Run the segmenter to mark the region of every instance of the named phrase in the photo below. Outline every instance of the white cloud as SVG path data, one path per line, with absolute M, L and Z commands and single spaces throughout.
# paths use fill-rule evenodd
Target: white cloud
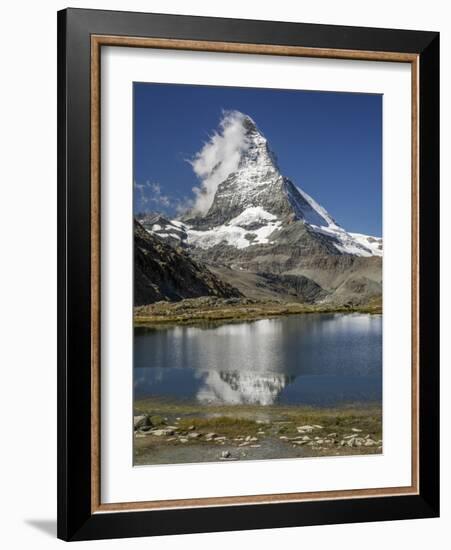
M 200 186 L 192 188 L 195 195 L 193 212 L 200 214 L 206 214 L 212 203 L 219 184 L 237 169 L 242 154 L 249 146 L 243 125 L 244 115 L 237 111 L 226 111 L 223 115 L 220 125 L 219 132 L 215 132 L 190 162 L 196 175 L 200 180 Z
M 189 211 L 193 211 L 194 204 L 194 200 L 192 198 L 184 197 L 182 199 L 178 199 L 176 203 L 175 208 L 177 216 L 181 216 L 185 214 Z
M 155 182 L 150 182 L 148 181 L 144 183 L 140 183 L 134 182 L 135 191 L 138 195 L 138 200 L 143 208 L 151 203 L 157 206 L 171 207 L 173 202 L 170 197 L 166 195 L 162 192 L 160 184 Z

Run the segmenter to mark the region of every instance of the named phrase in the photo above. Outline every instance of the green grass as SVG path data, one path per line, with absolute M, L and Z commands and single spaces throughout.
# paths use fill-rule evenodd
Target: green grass
M 212 432 L 229 437 L 241 435 L 254 435 L 262 429 L 269 436 L 285 436 L 290 437 L 298 435 L 297 426 L 318 424 L 322 426 L 321 434 L 337 433 L 337 440 L 351 433 L 353 428 L 361 429 L 363 435 L 370 434 L 376 439 L 382 439 L 382 410 L 379 404 L 364 405 L 354 404 L 338 408 L 321 408 L 301 406 L 221 405 L 208 404 L 204 405 L 194 402 L 171 401 L 155 398 L 135 401 L 135 414 L 149 414 L 154 426 L 175 425 L 182 431 L 188 431 L 193 425 L 195 430 L 203 433 Z
M 256 320 L 287 315 L 319 313 L 355 313 L 378 314 L 382 313 L 382 306 L 378 301 L 364 306 L 339 306 L 309 305 L 297 303 L 279 303 L 267 302 L 247 304 L 227 305 L 222 304 L 205 306 L 200 305 L 194 309 L 190 303 L 184 310 L 182 302 L 159 302 L 159 303 L 135 308 L 134 321 L 135 326 L 164 325 L 178 325 L 198 323 L 229 323 Z

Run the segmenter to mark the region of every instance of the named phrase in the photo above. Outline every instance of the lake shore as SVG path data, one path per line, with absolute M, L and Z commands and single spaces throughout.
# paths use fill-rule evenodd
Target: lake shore
M 186 463 L 283 458 L 342 456 L 382 453 L 382 409 L 380 404 L 351 404 L 336 408 L 274 405 L 266 406 L 249 404 L 237 405 L 205 404 L 189 401 L 149 398 L 134 401 L 134 465 L 178 463 Z
M 234 323 L 246 321 L 252 321 L 289 315 L 321 313 L 351 313 L 382 314 L 382 305 L 379 300 L 363 305 L 342 305 L 320 304 L 312 305 L 295 302 L 257 301 L 245 299 L 221 299 L 213 297 L 205 297 L 182 300 L 177 302 L 159 302 L 134 308 L 134 326 L 147 326 L 182 325 L 205 323 Z

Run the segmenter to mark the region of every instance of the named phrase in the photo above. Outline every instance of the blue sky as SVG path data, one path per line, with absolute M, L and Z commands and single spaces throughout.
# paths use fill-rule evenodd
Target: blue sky
M 322 92 L 141 83 L 134 83 L 134 211 L 155 210 L 174 216 L 178 208 L 194 197 L 192 188 L 200 184 L 189 162 L 209 138 L 218 125 L 224 110 L 238 110 L 252 117 L 276 154 L 282 174 L 288 177 L 328 210 L 338 223 L 349 231 L 381 236 L 382 232 L 382 95 Z

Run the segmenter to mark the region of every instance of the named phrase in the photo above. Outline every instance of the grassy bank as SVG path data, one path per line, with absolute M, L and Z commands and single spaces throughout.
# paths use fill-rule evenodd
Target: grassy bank
M 354 404 L 339 408 L 321 408 L 290 406 L 231 405 L 203 405 L 194 402 L 168 401 L 159 398 L 135 401 L 135 419 L 147 418 L 148 425 L 135 430 L 135 463 L 144 464 L 178 461 L 176 456 L 182 456 L 181 462 L 200 462 L 226 458 L 235 459 L 280 458 L 371 454 L 382 453 L 382 412 L 379 404 L 364 405 Z
M 212 298 L 199 298 L 195 299 L 187 299 L 177 302 L 159 302 L 143 306 L 134 307 L 134 326 L 175 324 L 179 325 L 194 324 L 204 322 L 212 322 L 229 323 L 256 320 L 294 314 L 327 313 L 357 313 L 378 314 L 382 313 L 382 306 L 379 300 L 363 306 L 341 305 L 313 305 L 270 301 L 266 302 L 246 300 L 228 300 Z

